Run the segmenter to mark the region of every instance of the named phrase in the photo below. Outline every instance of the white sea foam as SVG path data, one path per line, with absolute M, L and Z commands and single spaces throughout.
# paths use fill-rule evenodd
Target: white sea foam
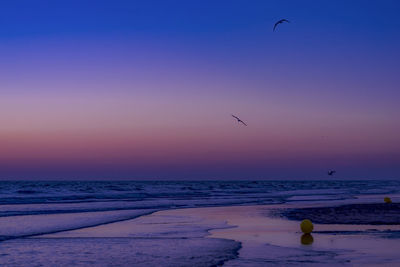
M 75 213 L 42 215 L 9 216 L 5 217 L 0 217 L 0 239 L 6 239 L 36 235 L 81 228 L 134 218 L 146 214 L 153 212 L 155 210 L 146 210 L 136 210 L 116 211 Z
M 156 213 L 149 216 L 143 216 L 133 220 L 129 220 L 76 230 L 44 235 L 26 239 L 15 239 L 0 243 L 1 256 L 0 261 L 0 266 L 32 266 L 32 262 L 38 266 L 174 266 L 215 266 L 235 257 L 240 244 L 232 240 L 203 238 L 208 234 L 207 229 L 224 228 L 228 227 L 224 221 L 206 220 L 199 217 L 160 213 Z

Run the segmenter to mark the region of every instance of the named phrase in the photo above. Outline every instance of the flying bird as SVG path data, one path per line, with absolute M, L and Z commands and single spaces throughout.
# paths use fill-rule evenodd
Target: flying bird
M 245 126 L 247 126 L 247 124 L 241 120 L 241 119 L 234 115 L 231 116 L 233 117 L 239 122 L 237 123 L 241 123 Z
M 337 172 L 334 170 L 330 170 L 329 172 L 328 170 L 328 175 L 331 176 Z
M 278 25 L 283 23 L 284 22 L 290 23 L 291 22 L 286 19 L 282 19 L 280 20 L 274 24 L 273 31 L 275 31 L 275 30 Z

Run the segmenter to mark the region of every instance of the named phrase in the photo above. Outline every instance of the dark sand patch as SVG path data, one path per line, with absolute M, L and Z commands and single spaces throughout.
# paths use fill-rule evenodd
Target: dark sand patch
M 383 203 L 381 204 L 354 204 L 331 207 L 298 208 L 294 209 L 289 209 L 277 211 L 277 215 L 293 220 L 299 220 L 308 219 L 315 223 L 322 224 L 357 224 L 380 225 L 400 225 L 400 203 L 393 203 L 389 204 Z

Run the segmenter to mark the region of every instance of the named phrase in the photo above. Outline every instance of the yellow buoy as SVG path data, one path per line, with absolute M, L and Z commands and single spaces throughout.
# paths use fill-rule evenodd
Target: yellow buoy
M 385 197 L 384 200 L 385 203 L 392 203 L 392 201 L 389 197 Z
M 305 245 L 309 245 L 313 243 L 314 240 L 312 235 L 310 234 L 303 234 L 301 237 L 301 244 Z
M 306 219 L 302 221 L 300 225 L 301 231 L 306 234 L 308 234 L 312 232 L 313 230 L 313 225 L 311 221 L 307 219 Z

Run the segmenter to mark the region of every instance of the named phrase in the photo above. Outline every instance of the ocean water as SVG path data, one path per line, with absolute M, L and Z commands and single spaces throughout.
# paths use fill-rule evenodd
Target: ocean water
M 156 221 L 149 221 L 145 215 L 162 210 L 185 208 L 244 205 L 262 205 L 288 203 L 312 203 L 321 202 L 344 203 L 373 201 L 385 195 L 389 195 L 395 198 L 400 195 L 400 181 L 329 181 L 192 181 L 76 181 L 67 182 L 51 181 L 28 181 L 0 182 L 0 266 L 88 266 L 146 266 L 150 264 L 161 266 L 210 266 L 217 265 L 235 256 L 240 246 L 237 242 L 221 239 L 213 239 L 205 238 L 209 229 L 229 227 L 225 224 L 205 222 L 184 218 L 161 218 L 156 216 Z M 67 238 L 42 238 L 57 233 L 64 233 L 69 230 L 78 230 L 78 236 Z M 93 231 L 89 231 L 92 236 L 85 236 L 85 232 L 79 232 L 80 229 L 88 229 L 104 229 L 93 238 Z M 115 227 L 119 227 L 121 235 L 115 237 Z M 114 233 L 107 236 L 107 231 Z M 113 227 L 99 227 L 109 225 Z
M 159 210 L 196 207 L 240 205 L 274 204 L 304 201 L 348 201 L 384 195 L 399 195 L 400 189 L 400 181 L 330 181 L 181 181 L 33 181 L 0 181 L 0 239 L 4 239 L 48 233 L 91 226 L 133 218 Z

